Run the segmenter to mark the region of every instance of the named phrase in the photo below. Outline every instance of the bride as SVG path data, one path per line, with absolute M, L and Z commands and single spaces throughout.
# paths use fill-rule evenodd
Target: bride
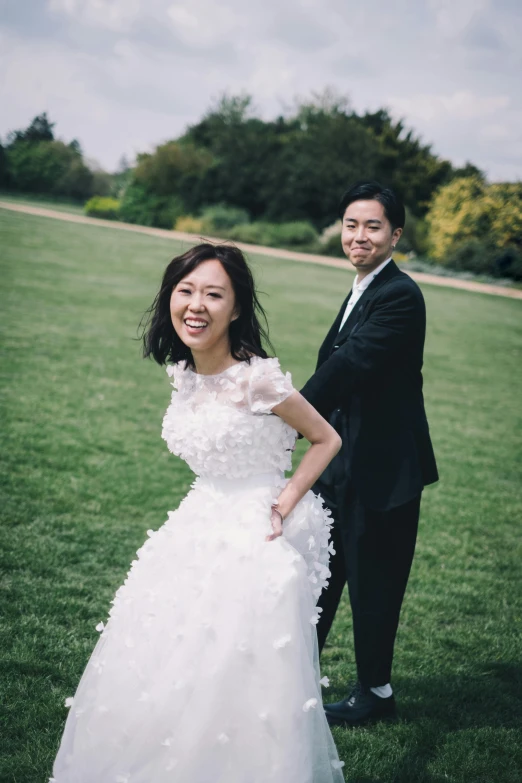
M 322 706 L 319 667 L 315 624 L 319 618 L 316 603 L 328 577 L 330 519 L 320 500 L 309 489 L 341 446 L 339 436 L 293 387 L 289 374 L 283 374 L 276 358 L 268 358 L 261 344 L 260 308 L 250 271 L 241 252 L 233 246 L 204 243 L 176 258 L 167 266 L 144 337 L 145 355 L 165 364 L 174 388 L 161 433 L 171 452 L 185 460 L 197 476 L 188 494 L 157 532 L 150 531 L 113 601 L 108 622 L 96 626 L 101 635 L 74 696 L 65 701 L 70 710 L 50 781 L 64 783 L 342 783 L 342 769 Z M 291 480 L 284 479 L 284 470 L 289 470 L 297 430 L 312 443 Z

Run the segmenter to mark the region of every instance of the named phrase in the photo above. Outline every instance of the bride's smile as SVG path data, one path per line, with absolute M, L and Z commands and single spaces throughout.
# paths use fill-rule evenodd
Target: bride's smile
M 228 355 L 230 349 L 229 328 L 231 323 L 238 315 L 233 287 L 230 279 L 219 260 L 212 259 L 200 264 L 174 287 L 170 301 L 170 313 L 173 326 L 178 336 L 186 346 L 191 349 L 196 365 L 203 363 L 206 356 Z

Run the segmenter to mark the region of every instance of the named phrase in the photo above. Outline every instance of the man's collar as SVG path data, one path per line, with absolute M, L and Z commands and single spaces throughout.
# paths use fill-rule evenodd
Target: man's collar
M 383 262 L 374 270 L 363 278 L 361 282 L 357 283 L 358 276 L 355 277 L 353 282 L 352 291 L 356 288 L 360 291 L 364 291 L 381 271 L 383 270 L 392 259 L 391 255 L 390 257 Z

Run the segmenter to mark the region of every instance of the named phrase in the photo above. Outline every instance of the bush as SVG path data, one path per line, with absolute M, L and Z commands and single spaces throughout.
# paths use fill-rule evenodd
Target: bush
M 494 249 L 477 239 L 471 239 L 454 247 L 446 256 L 444 265 L 458 271 L 467 271 L 477 274 L 494 274 L 495 268 Z
M 342 225 L 342 221 L 339 219 L 332 224 L 324 228 L 319 238 L 318 244 L 316 249 L 319 254 L 336 257 L 345 257 L 342 248 L 341 239 Z
M 174 230 L 187 233 L 196 234 L 201 236 L 204 232 L 204 223 L 203 219 L 194 217 L 190 215 L 178 217 L 174 224 Z
M 522 183 L 497 183 L 489 185 L 477 176 L 455 180 L 438 191 L 427 217 L 431 255 L 440 265 L 481 274 L 503 275 L 519 279 L 522 247 Z
M 482 242 L 477 239 L 472 239 L 457 246 L 448 254 L 446 266 L 457 271 L 467 271 L 475 274 L 499 277 L 507 277 L 517 280 L 522 279 L 522 250 L 511 247 L 504 250 L 497 248 L 490 243 Z
M 334 234 L 330 234 L 325 240 L 321 242 L 318 252 L 323 255 L 335 257 L 345 257 L 341 242 L 341 232 Z
M 235 226 L 240 225 L 247 225 L 250 221 L 250 217 L 247 211 L 243 209 L 229 206 L 222 204 L 206 207 L 202 212 L 201 219 L 206 231 L 219 233 L 228 231 Z
M 115 188 L 114 176 L 104 170 L 98 169 L 94 169 L 91 171 L 92 175 L 91 191 L 94 196 L 104 196 L 117 195 Z
M 315 228 L 308 221 L 294 221 L 280 224 L 274 224 L 275 233 L 278 244 L 282 247 L 299 247 L 304 248 L 316 243 L 319 237 Z
M 522 250 L 518 248 L 510 247 L 498 254 L 495 259 L 496 271 L 502 277 L 509 277 L 520 282 L 522 279 Z
M 185 211 L 184 204 L 178 196 L 160 196 L 151 194 L 141 185 L 133 183 L 125 190 L 120 209 L 120 217 L 127 222 L 156 227 L 171 229 L 175 222 Z
M 120 219 L 120 201 L 114 198 L 98 196 L 94 196 L 86 203 L 84 208 L 85 214 L 91 217 L 97 217 L 112 220 L 116 220 Z
M 456 246 L 474 240 L 478 240 L 487 245 L 500 249 L 511 247 L 519 247 L 522 243 L 522 183 L 497 183 L 489 185 L 477 177 L 455 180 L 439 190 L 433 201 L 430 211 L 427 217 L 429 229 L 429 242 L 432 257 L 441 264 L 446 264 L 448 255 Z
M 229 238 L 238 241 L 253 244 L 265 245 L 269 246 L 273 244 L 274 237 L 271 230 L 272 224 L 267 223 L 260 221 L 247 224 L 241 224 L 229 229 Z
M 314 227 L 305 221 L 298 221 L 278 224 L 260 221 L 252 223 L 235 226 L 228 231 L 228 238 L 238 241 L 274 247 L 301 249 L 308 249 L 313 245 L 315 250 L 318 239 L 318 235 Z
M 0 188 L 5 188 L 10 186 L 11 182 L 11 178 L 6 151 L 3 145 L 0 142 Z
M 148 192 L 164 197 L 177 196 L 197 188 L 200 181 L 213 162 L 212 156 L 207 150 L 199 148 L 189 141 L 169 141 L 156 147 L 153 153 L 145 153 L 138 155 L 137 164 L 134 170 L 134 182 L 142 187 Z
M 406 207 L 406 220 L 404 228 L 398 244 L 400 251 L 405 254 L 413 253 L 417 255 L 422 255 L 427 251 L 428 245 L 427 235 L 428 231 L 427 225 L 425 220 L 418 218 Z

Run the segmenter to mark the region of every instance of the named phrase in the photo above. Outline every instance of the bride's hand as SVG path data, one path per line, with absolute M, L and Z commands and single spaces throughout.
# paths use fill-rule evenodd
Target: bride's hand
M 266 541 L 269 542 L 275 540 L 277 537 L 282 536 L 283 530 L 283 519 L 281 514 L 275 506 L 271 506 L 271 524 L 273 532 L 272 534 L 266 537 Z

